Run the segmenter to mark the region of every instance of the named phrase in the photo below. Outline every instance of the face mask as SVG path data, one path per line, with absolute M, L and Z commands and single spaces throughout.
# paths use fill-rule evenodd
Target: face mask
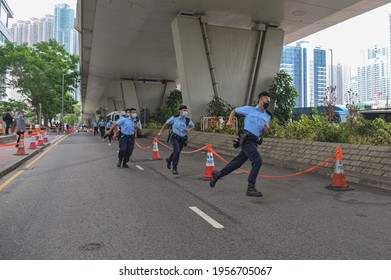
M 25 116 L 22 114 L 18 115 L 22 118 Z
M 270 103 L 263 103 L 263 106 L 265 110 L 269 107 Z
M 183 117 L 187 117 L 188 116 L 188 112 L 186 111 L 185 111 L 182 113 Z
M 132 118 L 136 118 L 137 116 L 136 112 L 135 114 L 134 112 L 132 115 Z

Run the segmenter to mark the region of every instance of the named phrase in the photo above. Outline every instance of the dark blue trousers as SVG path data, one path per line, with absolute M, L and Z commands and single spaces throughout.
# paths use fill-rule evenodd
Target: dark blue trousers
M 173 151 L 169 158 L 169 161 L 173 163 L 173 168 L 177 168 L 179 160 L 181 150 L 183 149 L 183 144 L 176 139 L 177 138 L 171 137 L 171 141 L 173 149 Z
M 134 135 L 127 136 L 125 135 L 121 135 L 121 136 L 119 139 L 119 146 L 120 152 L 119 150 L 118 158 L 125 164 L 128 162 L 132 154 L 134 147 Z
M 252 164 L 252 168 L 249 176 L 248 177 L 248 183 L 255 185 L 257 177 L 262 164 L 262 159 L 257 149 L 256 141 L 252 140 L 247 140 L 244 145 L 240 153 L 220 171 L 221 175 L 225 176 L 229 174 L 233 171 L 239 168 L 249 159 Z

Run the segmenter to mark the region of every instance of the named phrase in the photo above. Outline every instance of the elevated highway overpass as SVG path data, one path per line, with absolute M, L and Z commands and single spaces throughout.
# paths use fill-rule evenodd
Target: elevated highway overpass
M 152 111 L 162 106 L 169 91 L 180 86 L 184 101 L 189 107 L 191 116 L 196 120 L 205 114 L 206 105 L 214 96 L 218 96 L 237 106 L 252 102 L 259 91 L 268 89 L 279 67 L 282 49 L 284 45 L 309 35 L 380 6 L 387 4 L 388 0 L 241 0 L 77 0 L 77 28 L 81 34 L 80 47 L 82 110 L 85 119 L 94 119 L 97 110 L 104 114 L 114 110 L 121 110 L 127 107 L 148 108 Z

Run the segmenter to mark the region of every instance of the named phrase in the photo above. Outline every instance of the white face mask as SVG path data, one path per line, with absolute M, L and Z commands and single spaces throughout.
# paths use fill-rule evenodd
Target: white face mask
M 188 112 L 187 111 L 183 111 L 182 115 L 184 116 L 182 117 L 187 117 L 188 116 Z
M 135 114 L 134 112 L 132 115 L 132 118 L 136 118 L 137 116 L 136 112 Z

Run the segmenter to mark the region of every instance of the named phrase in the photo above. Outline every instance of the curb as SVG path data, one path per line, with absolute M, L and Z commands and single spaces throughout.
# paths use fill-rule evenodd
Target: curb
M 32 158 L 36 155 L 40 153 L 55 142 L 62 138 L 63 137 L 59 137 L 59 138 L 52 140 L 53 141 L 46 144 L 42 147 L 36 150 L 30 154 L 18 161 L 8 166 L 4 169 L 0 171 L 0 178 L 4 177 L 4 176 L 13 171 L 23 164 L 24 163 Z

